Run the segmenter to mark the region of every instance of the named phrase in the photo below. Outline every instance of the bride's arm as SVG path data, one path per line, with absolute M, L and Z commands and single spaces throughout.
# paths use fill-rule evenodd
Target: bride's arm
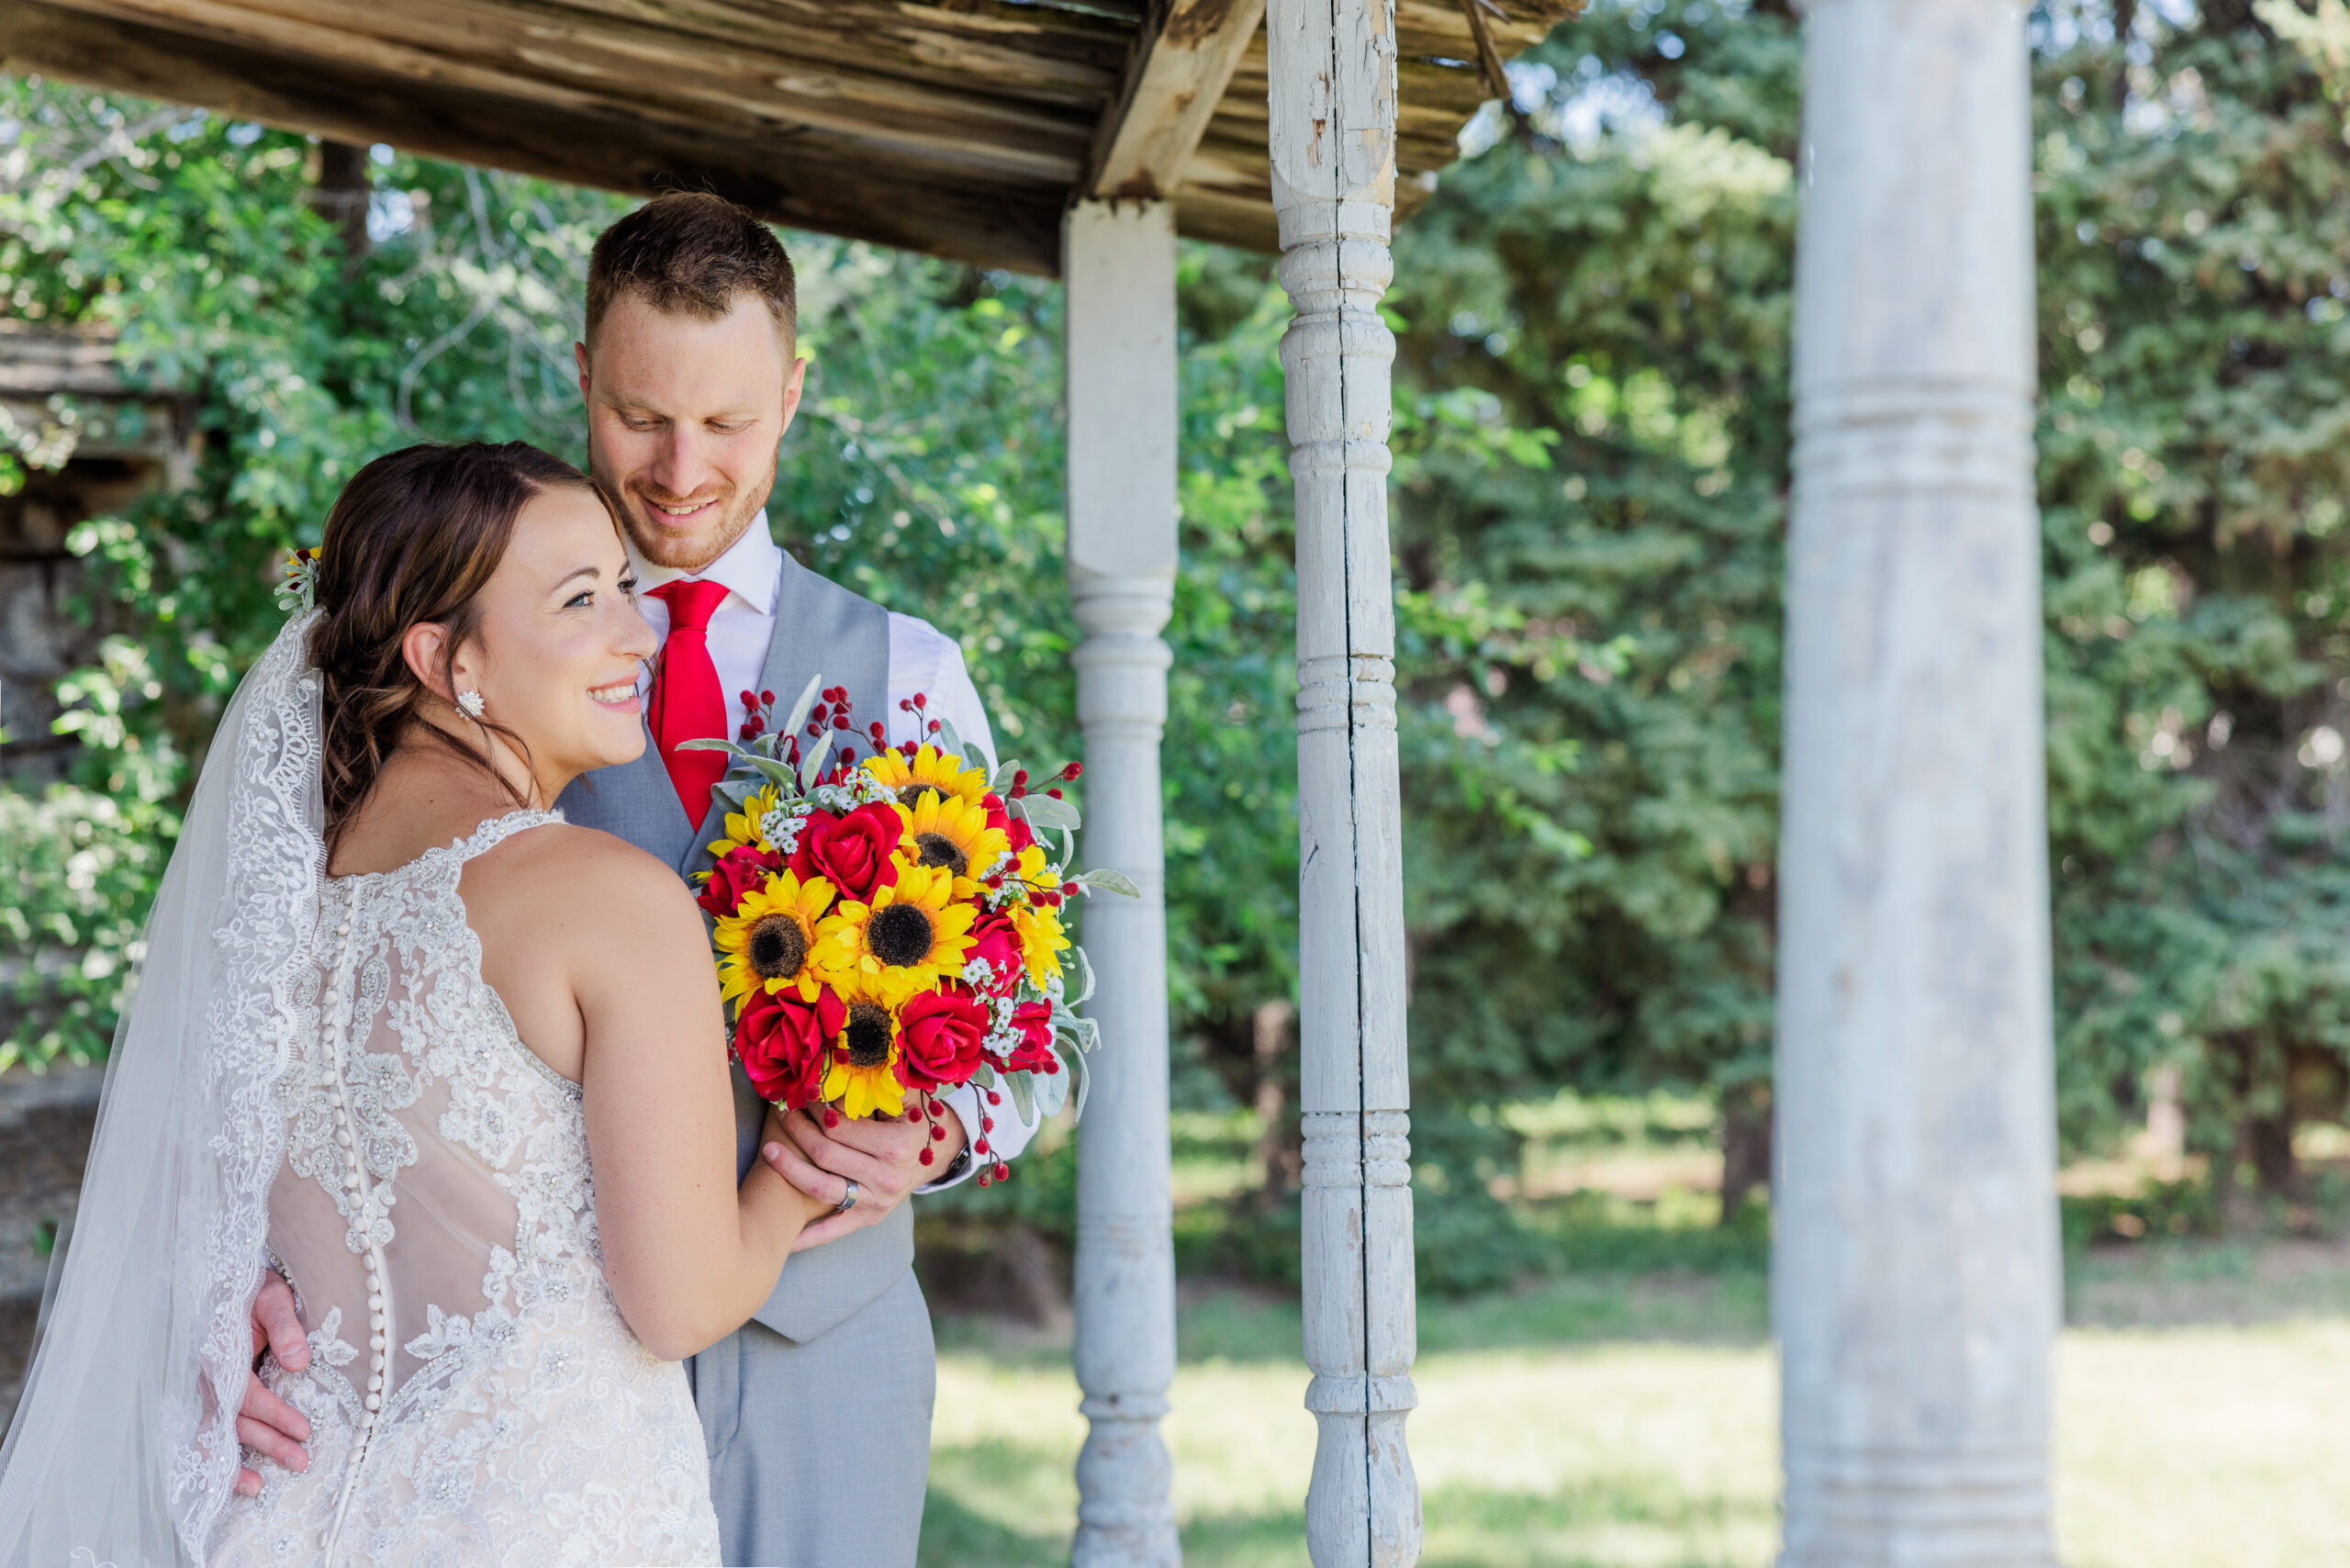
M 658 1356 L 681 1360 L 738 1328 L 771 1294 L 794 1240 L 806 1224 L 830 1210 L 790 1186 L 763 1159 L 754 1161 L 738 1189 L 735 1180 L 735 1130 L 724 1025 L 717 983 L 700 917 L 677 878 L 650 857 L 613 844 L 576 857 L 564 881 L 570 912 L 572 983 L 585 1033 L 581 1081 L 603 1259 L 617 1304 L 640 1339 Z

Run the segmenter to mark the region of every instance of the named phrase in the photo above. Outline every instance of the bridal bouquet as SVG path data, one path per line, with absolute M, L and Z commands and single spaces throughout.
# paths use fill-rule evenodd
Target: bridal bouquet
M 1099 1043 L 1096 1025 L 1071 1011 L 1091 992 L 1091 967 L 1064 934 L 1059 911 L 1072 890 L 1136 892 L 1123 874 L 1070 871 L 1079 812 L 1053 788 L 1030 791 L 1028 773 L 1008 761 L 995 772 L 916 696 L 901 706 L 924 718 L 924 741 L 890 747 L 880 722 L 865 730 L 873 756 L 855 761 L 856 731 L 845 688 L 822 689 L 812 679 L 784 723 L 774 724 L 773 693 L 744 694 L 750 715 L 739 739 L 685 742 L 692 749 L 724 749 L 733 760 L 715 791 L 728 810 L 697 901 L 709 916 L 722 991 L 732 1013 L 733 1052 L 761 1096 L 789 1110 L 822 1105 L 824 1119 L 903 1114 L 911 1093 L 939 1140 L 934 1094 L 976 1082 L 989 1106 L 1009 1092 L 1025 1122 L 1056 1114 L 1074 1088 L 1082 1114 L 1086 1055 Z M 972 1148 L 985 1182 L 1009 1174 L 989 1153 L 992 1118 L 984 1112 Z M 1053 782 L 1079 777 L 1072 763 Z

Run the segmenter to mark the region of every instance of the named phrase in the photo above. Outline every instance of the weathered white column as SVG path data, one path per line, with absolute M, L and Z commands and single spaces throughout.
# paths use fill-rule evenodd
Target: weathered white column
M 1179 1564 L 1180 1549 L 1170 1498 L 1171 1462 L 1158 1428 L 1175 1367 L 1174 1282 L 1169 1170 L 1168 1021 L 1159 752 L 1170 652 L 1158 634 L 1169 617 L 1176 563 L 1177 352 L 1174 230 L 1171 204 L 1080 202 L 1065 225 L 1068 570 L 1082 640 L 1074 655 L 1086 767 L 1083 864 L 1125 872 L 1142 896 L 1090 899 L 1081 933 L 1098 980 L 1089 1010 L 1104 1037 L 1080 1135 L 1074 1361 L 1091 1428 L 1078 1462 L 1079 1523 L 1071 1557 L 1079 1568 Z
M 1422 1540 L 1417 1488 L 1404 1439 L 1416 1336 L 1391 566 L 1386 506 L 1393 341 L 1376 310 L 1391 274 L 1396 50 L 1389 0 L 1271 0 L 1267 12 L 1272 186 L 1283 252 L 1279 274 L 1297 310 L 1282 345 L 1296 507 L 1298 623 L 1304 1354 L 1314 1376 L 1305 1400 L 1320 1428 L 1306 1514 L 1309 1553 L 1318 1568 L 1414 1563 Z
M 1798 259 L 1795 493 L 1789 544 L 1773 1296 L 1783 1360 L 1786 1568 L 2038 1568 L 2054 1563 L 2049 1512 L 2050 1353 L 2059 1312 L 2042 726 L 2040 540 L 2033 489 L 2033 290 L 2025 12 L 2009 0 L 1818 0 L 1809 6 Z

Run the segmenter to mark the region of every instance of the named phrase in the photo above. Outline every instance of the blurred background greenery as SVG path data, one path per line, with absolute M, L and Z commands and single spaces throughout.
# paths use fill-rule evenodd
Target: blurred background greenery
M 1418 1235 L 1431 1399 L 1415 1432 L 1460 1424 L 1468 1457 L 1431 1472 L 1431 1562 L 1762 1562 L 1771 1532 L 1768 1367 L 1763 1352 L 1782 557 L 1800 41 L 1786 0 L 1597 0 L 1521 62 L 1396 246 L 1396 540 Z M 2350 1305 L 2338 1273 L 2249 1238 L 2330 1242 L 2350 1228 L 2350 16 L 2338 0 L 2047 0 L 2032 8 L 2056 1052 L 2077 1329 L 2067 1368 L 2068 1457 L 2161 1480 L 2133 1379 L 2199 1386 L 2220 1352 L 2192 1341 L 2160 1371 L 2130 1337 L 2187 1299 L 2212 1324 Z M 569 353 L 587 248 L 621 199 L 20 78 L 0 79 L 0 315 L 27 330 L 96 333 L 126 381 L 195 435 L 185 474 L 73 523 L 51 608 L 77 655 L 26 733 L 0 735 L 0 1066 L 102 1058 L 143 912 L 215 715 L 274 626 L 274 573 L 361 461 L 416 439 L 523 438 L 582 457 Z M 1291 526 L 1277 345 L 1288 311 L 1266 258 L 1191 244 L 1182 251 L 1182 540 L 1166 767 L 1181 1266 L 1189 1354 L 1176 1419 L 1198 1562 L 1293 1562 L 1298 1475 L 1251 1458 L 1249 1432 L 1298 1420 L 1292 1311 L 1297 1165 Z M 1053 285 L 793 233 L 811 386 L 770 507 L 779 539 L 802 560 L 961 638 L 1009 751 L 1050 766 L 1077 754 L 1060 568 L 1059 295 Z M 936 1300 L 1005 1310 L 1032 1327 L 949 1333 L 948 1400 L 942 1418 L 937 1561 L 1046 1561 L 1059 1547 L 955 1499 L 958 1478 L 1037 1470 L 1063 1513 L 1075 1394 L 1043 1372 L 1064 1305 L 1074 1162 L 1057 1128 L 1005 1187 L 925 1204 L 923 1266 Z M 63 393 L 0 429 L 0 489 L 19 493 L 69 460 L 88 409 Z M 2068 1481 L 2067 1519 L 2107 1519 L 2084 1562 L 2188 1562 L 2189 1529 L 2140 1551 L 2124 1495 Z M 1612 1397 L 1626 1442 L 1514 1469 L 1512 1440 Z M 2350 1340 L 2310 1327 L 2290 1353 L 2339 1380 Z M 2247 1361 L 2287 1354 L 2259 1330 L 2217 1327 Z M 2277 1562 L 2328 1554 L 2288 1529 Z

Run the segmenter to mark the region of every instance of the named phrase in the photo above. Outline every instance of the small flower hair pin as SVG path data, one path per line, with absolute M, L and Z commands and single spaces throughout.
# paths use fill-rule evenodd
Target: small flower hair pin
M 290 615 L 306 612 L 316 607 L 316 571 L 321 552 L 315 548 L 300 548 L 292 552 L 284 567 L 285 580 L 276 588 L 276 599 L 281 610 Z

